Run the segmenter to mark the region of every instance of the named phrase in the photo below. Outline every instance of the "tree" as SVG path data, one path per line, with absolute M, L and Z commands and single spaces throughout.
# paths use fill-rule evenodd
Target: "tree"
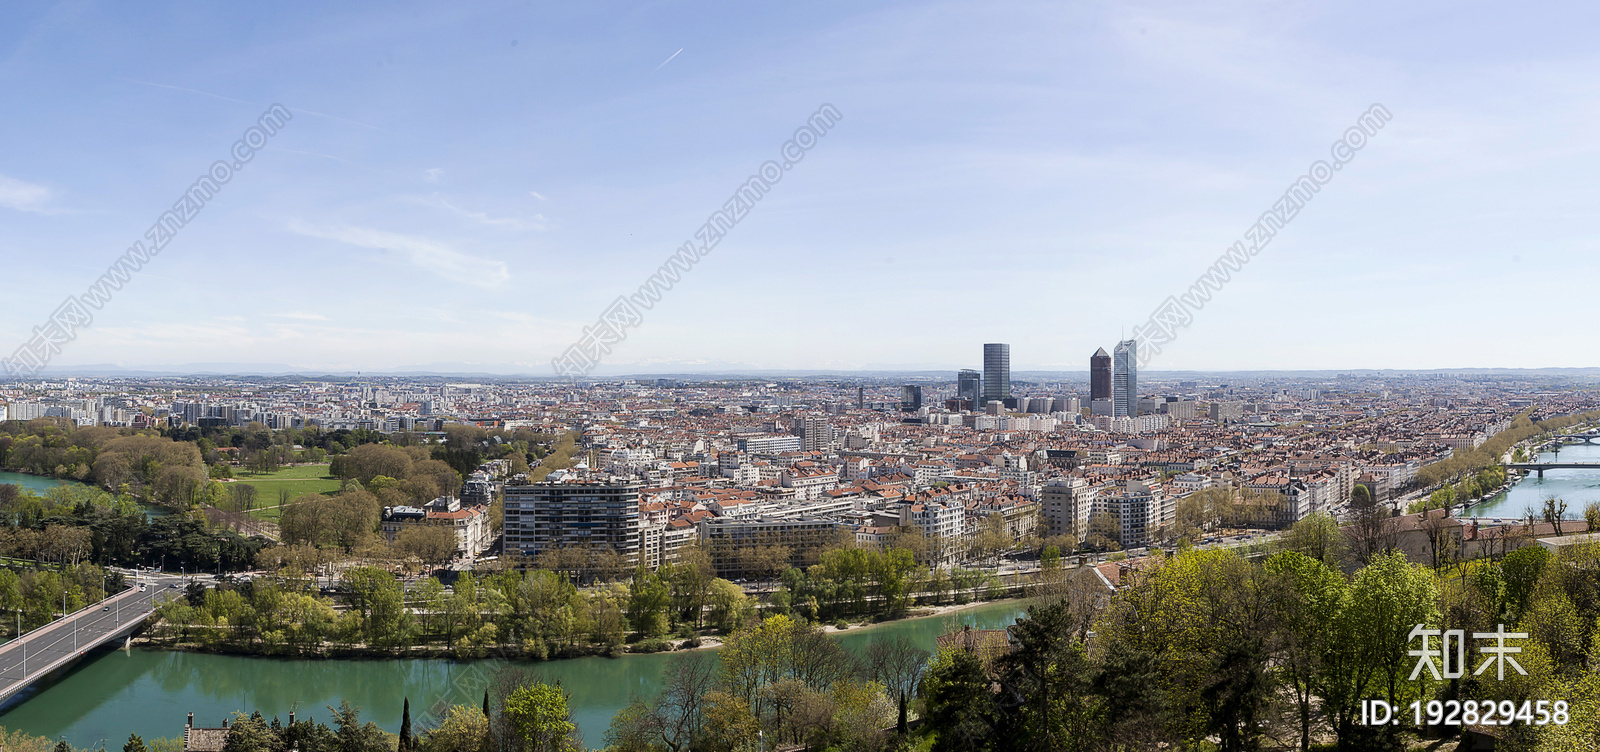
M 131 734 L 128 740 L 123 747 L 123 752 L 148 752 L 147 748 L 142 738 L 137 734 Z
M 741 586 L 725 579 L 717 578 L 711 584 L 709 591 L 712 626 L 725 634 L 734 632 L 743 626 L 754 615 L 754 605 Z M 0 583 L 0 593 L 3 593 L 3 583 Z
M 907 711 L 910 698 L 914 696 L 930 654 L 915 644 L 908 636 L 901 634 L 891 638 L 873 640 L 867 647 L 863 658 L 866 674 L 869 679 L 881 683 L 898 705 L 897 732 L 903 735 L 907 732 Z
M 668 627 L 667 610 L 671 600 L 671 591 L 659 575 L 640 564 L 630 582 L 627 614 L 630 625 L 636 633 L 645 638 L 655 637 L 666 633 Z
M 749 705 L 758 716 L 765 716 L 770 698 L 765 689 L 771 685 L 792 680 L 812 689 L 822 690 L 847 677 L 852 672 L 851 659 L 836 642 L 825 635 L 814 625 L 801 623 L 783 615 L 776 615 L 728 636 L 721 651 L 722 685 L 729 692 Z
M 659 725 L 649 706 L 637 696 L 633 696 L 628 704 L 613 714 L 604 736 L 604 749 L 608 752 L 657 752 L 662 748 L 659 744 Z
M 373 722 L 360 722 L 359 708 L 351 705 L 348 701 L 342 700 L 339 708 L 327 707 L 333 716 L 337 729 L 335 733 L 337 748 L 335 752 L 390 752 L 391 747 L 386 733 Z
M 1600 532 L 1600 502 L 1591 502 L 1585 506 L 1584 512 L 1584 516 L 1587 526 L 1587 531 L 1592 533 L 1596 532 Z
M 1309 750 L 1318 682 L 1322 674 L 1324 657 L 1337 647 L 1332 626 L 1337 624 L 1348 593 L 1346 581 L 1326 563 L 1300 552 L 1291 551 L 1274 555 L 1265 565 L 1268 572 L 1284 580 L 1287 590 L 1281 610 L 1282 647 L 1278 670 L 1294 697 L 1299 716 L 1301 751 Z
M 1542 517 L 1546 523 L 1551 524 L 1557 537 L 1562 535 L 1561 524 L 1565 517 L 1567 509 L 1567 502 L 1556 497 L 1552 496 L 1545 499 L 1543 504 Z
M 568 697 L 558 684 L 554 686 L 540 682 L 519 687 L 505 699 L 505 711 L 507 720 L 523 743 L 525 752 L 580 752 L 584 748 L 576 736 L 577 726 L 572 720 L 568 707 Z
M 487 735 L 489 726 L 486 713 L 470 706 L 456 705 L 450 708 L 446 716 L 438 727 L 423 734 L 419 746 L 425 752 L 482 752 Z
M 1351 507 L 1357 510 L 1372 506 L 1375 502 L 1369 486 L 1357 484 L 1352 490 L 1351 495 Z
M 1286 550 L 1299 552 L 1330 567 L 1337 567 L 1342 559 L 1345 538 L 1334 518 L 1326 513 L 1314 513 L 1295 523 L 1285 538 L 1284 546 Z
M 743 747 L 758 736 L 761 730 L 760 724 L 749 704 L 739 697 L 723 691 L 711 691 L 705 698 L 706 720 L 703 738 L 696 740 L 692 748 L 700 752 L 732 752 Z
M 1012 650 L 998 659 L 999 683 L 997 737 L 1006 740 L 1007 748 L 1033 752 L 1084 750 L 1095 748 L 1095 734 L 1100 728 L 1097 703 L 1090 701 L 1093 675 L 1083 644 L 1075 639 L 1069 603 L 1062 598 L 1041 606 L 1034 606 L 1011 628 Z
M 403 712 L 398 741 L 397 752 L 412 752 L 413 742 L 412 736 L 411 721 L 409 709 L 409 698 L 405 696 L 403 704 Z
M 1352 552 L 1357 563 L 1365 565 L 1380 553 L 1391 550 L 1398 544 L 1398 527 L 1390 522 L 1391 516 L 1385 506 L 1373 502 L 1359 506 L 1353 502 L 1352 511 L 1354 518 L 1352 529 Z M 1364 491 L 1364 486 L 1356 487 Z
M 274 736 L 259 712 L 248 717 L 239 712 L 235 714 L 223 747 L 223 752 L 273 752 L 276 740 Z
M 365 641 L 371 644 L 393 646 L 406 644 L 410 638 L 411 615 L 404 605 L 404 594 L 395 576 L 385 570 L 373 567 L 356 567 L 345 571 L 344 580 L 355 623 Z
M 990 680 L 977 656 L 965 647 L 940 648 L 929 667 L 923 685 L 927 727 L 934 732 L 933 752 L 984 752 L 991 748 L 994 699 L 990 689 Z
M 450 561 L 456 552 L 457 538 L 453 529 L 442 525 L 422 524 L 424 525 L 407 525 L 401 530 L 396 539 L 396 545 L 405 554 L 416 557 L 427 565 L 438 565 Z
M 1429 510 L 1422 513 L 1420 526 L 1424 534 L 1429 547 L 1431 567 L 1437 571 L 1444 565 L 1453 561 L 1458 554 L 1458 537 L 1461 526 L 1459 522 L 1442 511 Z
M 675 657 L 667 666 L 664 673 L 662 687 L 652 706 L 637 698 L 626 708 L 615 716 L 607 733 L 607 747 L 624 752 L 665 749 L 671 752 L 686 752 L 696 740 L 704 738 L 709 698 L 716 686 L 717 671 L 714 659 L 702 652 Z
M 1528 609 L 1530 597 L 1548 565 L 1554 557 L 1552 553 L 1542 545 L 1533 545 L 1520 548 L 1506 555 L 1501 564 L 1508 617 L 1519 621 Z
M 1433 574 L 1428 570 L 1409 563 L 1401 552 L 1393 552 L 1377 556 L 1369 565 L 1358 572 L 1352 584 L 1349 606 L 1345 613 L 1349 621 L 1352 647 L 1358 650 L 1358 659 L 1369 664 L 1375 680 L 1385 687 L 1390 704 L 1394 705 L 1398 699 L 1401 679 L 1412 664 L 1407 651 L 1411 639 L 1410 634 L 1415 625 L 1437 623 L 1438 588 Z
M 706 551 L 697 545 L 690 545 L 679 549 L 677 561 L 665 569 L 665 579 L 670 582 L 672 594 L 672 606 L 678 620 L 692 622 L 697 629 L 703 624 L 704 612 L 715 577 L 711 560 Z

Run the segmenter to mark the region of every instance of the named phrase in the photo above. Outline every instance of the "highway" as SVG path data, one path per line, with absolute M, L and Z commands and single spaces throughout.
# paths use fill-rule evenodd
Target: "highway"
M 175 575 L 149 575 L 145 573 L 138 579 L 147 587 L 141 592 L 137 585 L 120 594 L 25 634 L 22 639 L 12 641 L 0 647 L 0 699 L 6 698 L 40 678 L 104 643 L 117 639 L 142 621 L 156 604 L 181 596 L 183 578 Z

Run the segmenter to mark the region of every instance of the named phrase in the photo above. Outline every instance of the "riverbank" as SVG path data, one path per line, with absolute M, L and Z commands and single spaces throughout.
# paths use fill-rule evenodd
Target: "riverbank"
M 600 657 L 606 658 L 719 649 L 723 644 L 722 635 L 703 633 L 691 638 L 671 637 L 651 638 L 613 646 L 592 643 L 564 646 L 554 652 L 532 650 L 520 645 L 464 646 L 416 645 L 404 647 L 388 647 L 324 643 L 313 647 L 283 643 L 232 644 L 191 639 L 196 632 L 214 631 L 220 634 L 229 628 L 221 626 L 188 626 L 189 635 L 162 633 L 177 628 L 158 621 L 131 639 L 131 646 L 157 650 L 229 656 L 293 659 L 365 660 L 378 659 L 471 661 L 489 658 L 538 662 L 551 662 Z M 849 623 L 842 629 L 832 624 L 822 625 L 821 630 L 826 634 L 852 635 L 909 622 L 946 618 L 968 611 L 1002 605 L 1020 605 L 1029 599 L 1020 595 L 990 600 L 976 600 L 962 604 L 946 604 L 913 608 L 894 618 Z
M 414 724 L 422 710 L 440 703 L 479 706 L 491 664 L 482 661 L 418 660 L 334 660 L 209 654 L 139 648 L 91 653 L 73 669 L 25 691 L 0 710 L 4 727 L 54 739 L 64 736 L 76 748 L 93 748 L 100 737 L 126 739 L 130 732 L 148 738 L 181 735 L 187 713 L 194 712 L 197 724 L 216 725 L 235 711 L 260 711 L 270 720 L 275 714 L 284 719 L 291 710 L 327 721 L 324 707 L 345 700 L 362 708 L 362 716 L 392 733 L 399 730 L 404 700 L 409 697 Z M 569 705 L 587 748 L 600 749 L 611 718 L 636 696 L 653 697 L 660 690 L 667 667 L 679 656 L 676 652 L 556 660 L 524 664 L 549 683 L 560 681 L 571 696 Z M 976 629 L 1002 629 L 1013 623 L 1023 609 L 1014 600 L 963 605 L 958 612 L 943 611 L 937 618 L 907 618 L 829 635 L 855 655 L 873 641 L 903 636 L 931 652 L 948 619 Z M 718 661 L 720 650 L 702 654 Z

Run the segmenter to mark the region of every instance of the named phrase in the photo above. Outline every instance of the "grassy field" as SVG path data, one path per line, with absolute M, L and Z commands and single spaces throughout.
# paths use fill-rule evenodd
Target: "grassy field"
M 305 493 L 316 493 L 331 495 L 339 490 L 341 482 L 328 474 L 329 464 L 301 465 L 284 467 L 270 473 L 262 474 L 236 470 L 234 482 L 254 486 L 257 491 L 256 509 L 252 515 L 266 519 L 276 519 L 279 515 L 279 496 L 281 491 L 287 490 L 291 499 Z

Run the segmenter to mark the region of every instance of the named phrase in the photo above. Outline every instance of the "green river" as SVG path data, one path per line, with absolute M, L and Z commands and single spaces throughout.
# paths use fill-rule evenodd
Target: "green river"
M 148 738 L 181 736 L 187 712 L 194 712 L 197 725 L 217 726 L 233 712 L 259 710 L 269 719 L 275 715 L 286 721 L 289 711 L 327 721 L 327 707 L 345 699 L 362 709 L 362 715 L 392 732 L 398 731 L 404 698 L 410 698 L 414 723 L 439 699 L 475 706 L 481 703 L 485 680 L 472 661 L 402 659 L 386 660 L 291 660 L 138 649 L 104 650 L 88 657 L 63 674 L 26 690 L 0 708 L 0 725 L 35 735 L 65 739 L 75 747 L 119 747 L 132 732 Z M 599 748 L 612 714 L 626 705 L 632 694 L 649 695 L 656 691 L 663 668 L 673 653 L 602 658 L 596 657 L 532 663 L 549 681 L 559 680 L 571 694 L 571 708 L 588 747 Z M 995 629 L 1012 624 L 1025 610 L 1021 602 L 1009 601 L 978 606 L 943 616 L 904 620 L 845 632 L 836 638 L 846 647 L 857 651 L 876 638 L 904 633 L 930 649 L 948 622 Z

